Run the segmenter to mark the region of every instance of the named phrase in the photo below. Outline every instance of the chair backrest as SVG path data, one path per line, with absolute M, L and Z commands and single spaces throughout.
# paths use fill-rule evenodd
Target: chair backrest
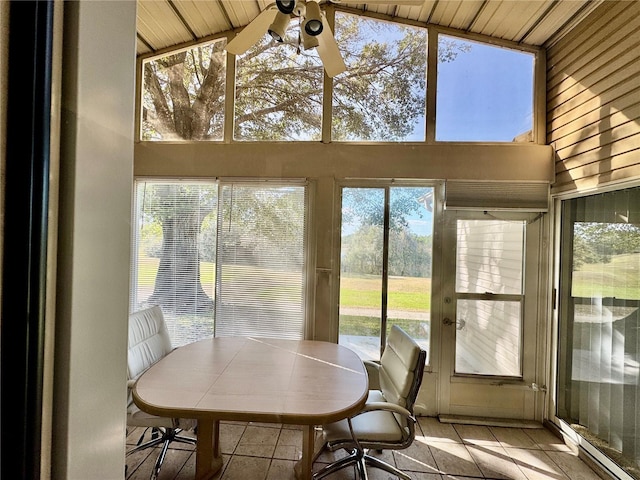
M 386 346 L 381 357 L 379 373 L 380 389 L 387 402 L 392 402 L 401 406 L 412 412 L 413 408 L 422 380 L 424 367 L 426 359 L 426 352 L 402 329 L 396 325 L 393 325 L 388 336 Z
M 172 351 L 172 344 L 160 306 L 155 306 L 135 312 L 129 315 L 128 340 L 128 380 L 134 380 L 151 366 Z

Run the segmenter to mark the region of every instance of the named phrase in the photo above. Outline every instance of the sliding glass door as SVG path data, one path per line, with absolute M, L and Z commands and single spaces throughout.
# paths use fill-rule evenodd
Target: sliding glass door
M 161 305 L 173 344 L 179 346 L 207 337 L 236 335 L 293 338 L 304 338 L 306 325 L 307 289 L 308 188 L 305 182 L 243 182 L 158 180 L 148 181 L 138 180 L 136 184 L 136 209 L 134 227 L 130 310 L 134 311 L 152 305 Z
M 640 478 L 640 226 L 640 187 L 562 201 L 561 211 L 561 243 L 559 301 L 559 338 L 557 404 L 557 416 L 626 471 L 636 478 Z
M 396 324 L 405 329 L 428 351 L 431 328 L 430 312 L 433 221 L 433 199 L 434 187 L 422 185 L 387 186 L 344 186 L 341 192 L 341 218 L 339 343 L 354 349 L 364 360 L 379 360 L 390 326 Z

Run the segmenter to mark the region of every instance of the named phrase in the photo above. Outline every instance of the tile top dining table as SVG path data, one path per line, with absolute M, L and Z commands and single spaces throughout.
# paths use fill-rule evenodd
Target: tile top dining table
M 368 380 L 364 364 L 355 352 L 337 344 L 321 341 L 276 339 L 249 337 L 217 337 L 196 342 L 177 348 L 142 374 L 133 387 L 133 398 L 139 409 L 155 415 L 197 419 L 196 480 L 207 480 L 213 478 L 223 465 L 219 445 L 219 424 L 220 420 L 264 422 L 303 425 L 302 458 L 296 469 L 296 476 L 301 480 L 309 480 L 312 476 L 312 459 L 314 448 L 314 427 L 342 419 L 358 412 L 365 404 L 368 393 Z

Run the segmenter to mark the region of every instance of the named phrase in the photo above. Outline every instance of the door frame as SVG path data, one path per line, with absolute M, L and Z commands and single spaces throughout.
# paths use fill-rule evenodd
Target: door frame
M 443 245 L 449 246 L 442 249 L 442 276 L 441 314 L 439 319 L 433 319 L 440 330 L 439 376 L 437 406 L 438 414 L 542 421 L 546 382 L 539 380 L 543 372 L 540 367 L 546 351 L 546 339 L 544 323 L 544 289 L 545 272 L 540 269 L 544 253 L 546 228 L 546 215 L 536 212 L 478 211 L 448 210 L 443 213 L 442 230 Z M 455 329 L 443 325 L 445 319 L 456 318 L 455 303 L 456 255 L 456 225 L 458 219 L 482 219 L 487 215 L 502 220 L 522 220 L 527 222 L 525 231 L 524 288 L 522 332 L 522 377 L 504 377 L 455 373 Z

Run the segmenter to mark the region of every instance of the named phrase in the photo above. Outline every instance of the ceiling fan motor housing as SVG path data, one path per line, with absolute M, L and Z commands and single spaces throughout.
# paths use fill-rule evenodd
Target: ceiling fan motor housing
M 275 5 L 272 4 L 264 10 L 226 45 L 225 50 L 234 55 L 242 55 L 253 45 L 255 45 L 266 32 L 278 43 L 283 43 L 286 31 L 293 14 L 301 19 L 298 45 L 305 49 L 316 48 L 327 75 L 331 78 L 343 72 L 347 69 L 330 26 L 320 8 L 320 2 L 333 2 L 339 0 L 276 0 Z M 392 0 L 396 1 L 417 1 L 415 0 Z M 343 0 L 347 1 L 360 1 L 358 0 Z

